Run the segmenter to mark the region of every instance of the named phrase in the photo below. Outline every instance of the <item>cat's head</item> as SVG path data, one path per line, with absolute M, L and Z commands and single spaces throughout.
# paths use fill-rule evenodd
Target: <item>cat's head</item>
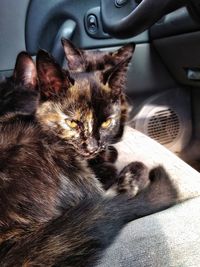
M 70 40 L 66 39 L 63 38 L 61 41 L 62 43 L 66 58 L 68 67 L 69 70 L 75 72 L 88 72 L 100 70 L 105 70 L 105 69 L 113 67 L 120 63 L 122 60 L 129 57 L 133 47 L 132 45 L 128 44 L 115 51 L 105 52 L 106 51 L 92 50 L 84 50 L 76 47 Z
M 14 70 L 12 77 L 8 78 L 0 84 L 0 116 L 11 114 L 30 114 L 34 113 L 38 105 L 39 98 L 39 94 L 37 90 L 37 76 L 36 67 L 31 57 L 25 52 L 21 52 L 17 57 Z
M 69 72 L 62 69 L 49 54 L 44 51 L 39 52 L 37 58 L 37 69 L 42 97 L 45 101 L 40 106 L 37 112 L 37 116 L 43 126 L 49 129 L 72 145 L 80 155 L 90 158 L 95 156 L 98 152 L 109 144 L 116 142 L 122 134 L 127 112 L 127 105 L 123 91 L 126 83 L 126 73 L 135 46 L 130 45 L 126 47 L 126 53 L 121 57 L 121 61 L 114 67 L 103 70 L 87 72 Z

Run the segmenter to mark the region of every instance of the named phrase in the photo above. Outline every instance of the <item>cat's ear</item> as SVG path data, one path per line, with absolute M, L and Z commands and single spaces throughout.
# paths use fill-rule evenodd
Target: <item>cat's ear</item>
M 86 63 L 83 54 L 81 50 L 75 47 L 73 43 L 67 39 L 62 38 L 62 40 L 61 40 L 64 50 L 68 65 L 69 70 L 74 71 L 81 72 L 86 71 Z
M 135 44 L 131 43 L 133 44 L 128 44 L 113 52 L 110 52 L 110 54 L 112 57 L 115 64 L 119 64 L 122 60 L 123 61 L 131 59 L 132 56 L 135 49 Z
M 115 95 L 118 95 L 124 88 L 126 83 L 128 66 L 131 60 L 135 47 L 134 45 L 127 45 L 121 49 L 119 53 L 120 53 L 120 59 L 121 59 L 116 66 L 106 70 L 107 71 L 104 71 L 101 78 L 104 85 L 107 85 L 107 88 L 110 88 L 111 92 Z
M 42 95 L 48 97 L 50 97 L 58 95 L 61 91 L 66 90 L 71 86 L 72 80 L 69 76 L 68 72 L 64 72 L 60 66 L 51 55 L 47 52 L 43 50 L 40 50 L 37 55 L 36 59 L 36 63 L 41 94 Z
M 30 55 L 26 52 L 22 52 L 18 54 L 15 65 L 13 76 L 15 83 L 24 85 L 25 86 L 28 88 L 36 88 L 37 82 L 37 73 L 35 64 Z

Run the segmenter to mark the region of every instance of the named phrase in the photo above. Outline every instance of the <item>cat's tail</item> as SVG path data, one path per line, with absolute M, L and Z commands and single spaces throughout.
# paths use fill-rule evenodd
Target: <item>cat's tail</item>
M 157 172 L 157 177 L 153 176 L 151 183 L 146 189 L 133 199 L 130 199 L 126 196 L 120 195 L 110 199 L 93 199 L 83 201 L 80 205 L 73 208 L 60 217 L 39 228 L 37 231 L 27 237 L 19 243 L 13 245 L 10 250 L 4 258 L 0 260 L 0 266 L 5 267 L 24 266 L 22 267 L 39 266 L 47 266 L 84 267 L 93 266 L 101 254 L 113 241 L 116 236 L 125 224 L 130 221 L 153 213 L 164 209 L 176 203 L 177 197 L 176 191 L 165 174 Z

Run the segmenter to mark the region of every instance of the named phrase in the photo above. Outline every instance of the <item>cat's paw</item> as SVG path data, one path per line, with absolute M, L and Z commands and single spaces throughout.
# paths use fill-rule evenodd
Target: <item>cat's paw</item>
M 149 171 L 147 167 L 141 162 L 132 162 L 123 168 L 118 177 L 117 192 L 121 194 L 122 193 L 128 194 L 131 197 L 133 197 L 147 187 L 150 182 L 149 177 Z

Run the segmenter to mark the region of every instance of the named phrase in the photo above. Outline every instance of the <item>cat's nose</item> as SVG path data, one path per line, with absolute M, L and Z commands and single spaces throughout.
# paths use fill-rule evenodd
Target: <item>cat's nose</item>
M 93 138 L 89 138 L 87 144 L 87 149 L 90 154 L 93 154 L 96 150 L 97 152 L 98 146 L 97 140 Z

